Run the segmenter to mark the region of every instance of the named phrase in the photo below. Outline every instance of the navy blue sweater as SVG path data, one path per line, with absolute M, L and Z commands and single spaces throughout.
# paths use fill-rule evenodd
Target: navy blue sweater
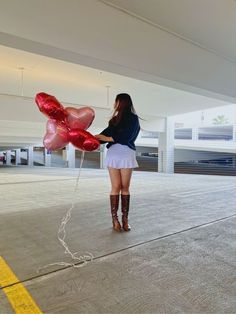
M 111 137 L 113 138 L 114 142 L 110 142 L 105 146 L 108 148 L 114 144 L 118 143 L 123 145 L 127 145 L 129 147 L 134 150 L 136 150 L 135 144 L 134 143 L 138 135 L 140 130 L 140 126 L 138 117 L 136 114 L 130 113 L 125 116 L 125 119 L 117 125 L 108 124 L 110 125 L 100 133 L 106 136 Z M 105 142 L 100 142 L 103 143 Z

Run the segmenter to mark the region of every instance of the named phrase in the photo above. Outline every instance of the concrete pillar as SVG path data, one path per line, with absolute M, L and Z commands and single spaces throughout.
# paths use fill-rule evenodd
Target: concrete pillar
M 236 167 L 236 155 L 235 153 L 232 157 L 232 167 Z
M 158 155 L 158 172 L 170 173 L 174 173 L 174 122 L 172 118 L 166 118 L 165 128 L 165 132 L 160 132 L 159 134 Z
M 33 167 L 33 145 L 32 147 L 28 147 L 27 152 L 27 164 L 29 167 Z
M 66 147 L 66 158 L 67 164 L 69 168 L 75 168 L 75 148 L 70 142 Z
M 21 149 L 16 149 L 15 152 L 15 165 L 17 165 L 21 164 Z
M 100 148 L 100 169 L 105 169 L 105 159 L 107 151 L 107 149 L 105 145 L 101 145 Z
M 236 124 L 234 124 L 233 127 L 233 134 L 232 139 L 235 143 L 236 141 Z
M 197 141 L 198 139 L 198 134 L 199 130 L 198 127 L 192 127 L 192 139 L 193 141 Z
M 50 151 L 45 148 L 44 149 L 44 163 L 45 167 L 51 167 L 51 151 Z
M 6 152 L 6 165 L 11 165 L 11 151 L 9 150 L 7 151 Z

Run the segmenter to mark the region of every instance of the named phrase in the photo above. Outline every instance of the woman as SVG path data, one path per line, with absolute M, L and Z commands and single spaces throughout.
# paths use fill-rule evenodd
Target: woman
M 108 168 L 112 187 L 110 195 L 110 201 L 113 227 L 115 231 L 121 231 L 121 225 L 118 218 L 119 196 L 121 193 L 122 226 L 124 231 L 130 231 L 131 229 L 128 220 L 130 197 L 129 187 L 133 168 L 138 167 L 135 154 L 136 147 L 134 143 L 140 130 L 139 120 L 134 109 L 131 97 L 127 93 L 123 93 L 116 96 L 114 107 L 114 112 L 109 122 L 109 126 L 99 134 L 95 136 L 102 143 L 108 143 L 106 147 L 108 148 L 105 164 Z

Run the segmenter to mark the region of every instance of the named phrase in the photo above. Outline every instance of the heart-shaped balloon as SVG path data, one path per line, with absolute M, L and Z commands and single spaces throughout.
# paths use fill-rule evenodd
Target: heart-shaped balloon
M 87 137 L 83 144 L 83 150 L 86 151 L 93 151 L 98 149 L 100 145 L 100 143 L 91 133 L 90 136 Z
M 58 149 L 60 149 L 66 146 L 69 142 L 69 134 L 68 130 L 65 126 L 58 124 L 56 120 L 51 119 L 47 121 L 46 129 L 46 133 L 44 137 L 43 143 L 45 148 L 52 151 Z
M 39 110 L 44 114 L 51 119 L 54 119 L 61 123 L 64 123 L 66 118 L 67 113 L 66 112 L 64 108 L 60 103 L 54 96 L 46 94 L 47 93 L 42 92 L 40 93 L 38 93 L 35 98 L 35 101 L 38 106 Z
M 72 144 L 76 147 L 83 151 L 93 151 L 99 148 L 100 144 L 100 142 L 90 133 L 84 130 L 80 129 L 74 129 L 69 132 L 69 139 Z
M 93 109 L 89 107 L 76 108 L 72 107 L 67 107 L 66 109 L 65 107 L 66 115 L 66 120 L 65 120 L 67 124 L 70 129 L 81 129 L 86 130 L 92 123 L 94 119 L 95 115 L 95 113 Z
M 47 123 L 46 127 L 47 131 L 43 141 L 45 147 L 49 150 L 54 150 L 59 149 L 64 147 L 71 141 L 72 144 L 78 148 L 83 151 L 92 151 L 98 149 L 101 143 L 91 134 L 85 130 L 90 126 L 95 116 L 94 110 L 89 107 L 76 108 L 70 107 L 64 108 L 60 103 L 54 96 L 41 92 L 36 95 L 35 100 L 40 111 L 50 118 Z

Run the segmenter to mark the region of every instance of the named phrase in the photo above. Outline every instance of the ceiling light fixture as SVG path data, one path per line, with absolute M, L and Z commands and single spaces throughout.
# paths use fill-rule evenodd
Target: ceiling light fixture
M 24 96 L 24 72 L 25 68 L 24 67 L 20 67 L 18 68 L 20 71 L 21 75 L 20 88 L 20 92 L 21 96 Z
M 112 87 L 108 85 L 106 86 L 107 92 L 107 108 L 109 108 L 110 98 L 110 92 L 109 94 L 110 90 L 110 87 Z

